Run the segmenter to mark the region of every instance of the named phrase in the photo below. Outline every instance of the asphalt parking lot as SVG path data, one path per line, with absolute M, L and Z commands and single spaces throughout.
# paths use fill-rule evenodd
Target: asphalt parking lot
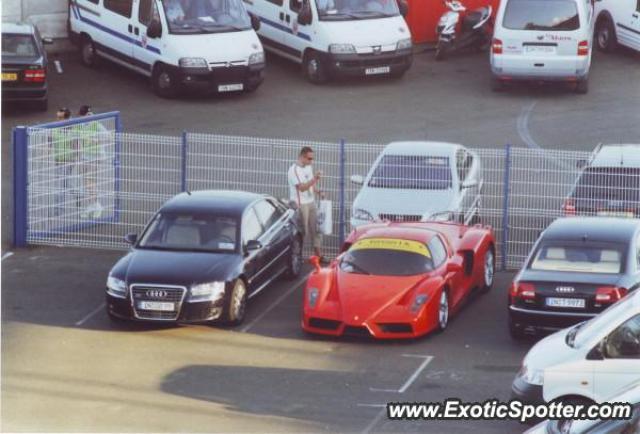
M 499 273 L 492 293 L 472 299 L 444 333 L 409 342 L 379 342 L 314 338 L 304 334 L 300 328 L 301 282 L 280 282 L 250 302 L 246 323 L 236 328 L 209 326 L 154 327 L 110 322 L 103 309 L 103 288 L 109 268 L 123 252 L 46 247 L 11 250 L 11 155 L 9 141 L 11 127 L 53 119 L 56 106 L 91 104 L 96 112 L 121 110 L 126 131 L 177 135 L 182 130 L 255 136 L 382 142 L 400 139 L 429 139 L 459 142 L 469 146 L 500 147 L 505 144 L 558 149 L 590 150 L 598 143 L 640 142 L 640 56 L 624 51 L 608 56 L 595 55 L 589 95 L 579 95 L 557 86 L 522 86 L 497 95 L 490 91 L 486 55 L 469 54 L 436 64 L 431 53 L 417 53 L 414 66 L 402 80 L 341 81 L 320 87 L 306 83 L 291 63 L 270 57 L 266 82 L 255 94 L 205 98 L 157 99 L 143 79 L 116 66 L 105 65 L 97 71 L 80 67 L 75 54 L 60 54 L 64 74 L 51 73 L 50 113 L 31 112 L 19 107 L 3 107 L 2 148 L 2 417 L 2 431 L 119 432 L 318 432 L 375 432 L 494 433 L 521 432 L 524 428 L 516 422 L 396 422 L 385 419 L 382 406 L 389 401 L 441 401 L 452 396 L 468 401 L 509 398 L 511 382 L 533 340 L 516 344 L 507 336 L 505 293 L 513 274 Z

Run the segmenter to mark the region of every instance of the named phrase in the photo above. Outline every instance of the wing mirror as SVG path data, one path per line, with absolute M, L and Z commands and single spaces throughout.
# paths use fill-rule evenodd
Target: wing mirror
M 260 29 L 261 23 L 259 18 L 255 15 L 251 13 L 249 13 L 249 14 L 251 21 L 252 28 L 256 31 L 257 31 Z
M 446 272 L 449 273 L 459 273 L 463 271 L 463 268 L 461 264 L 449 262 L 446 267 Z
M 406 17 L 409 11 L 409 7 L 407 1 L 405 0 L 398 0 L 397 2 L 400 14 L 404 17 Z
M 320 261 L 320 257 L 315 255 L 309 258 L 309 263 L 313 265 L 315 270 L 315 272 L 319 272 L 321 270 Z
M 147 32 L 146 33 L 149 38 L 157 38 L 161 37 L 162 33 L 162 26 L 159 20 L 153 20 L 153 22 L 152 20 L 147 28 Z
M 124 236 L 124 239 L 128 244 L 133 245 L 137 242 L 138 238 L 138 235 L 134 233 L 129 233 Z
M 461 184 L 461 189 L 466 189 L 476 187 L 478 184 L 478 182 L 474 180 L 472 181 L 466 181 Z
M 578 159 L 576 163 L 576 168 L 578 169 L 582 169 L 586 167 L 588 163 L 589 162 L 585 159 Z
M 44 37 L 46 38 L 42 38 L 42 43 L 45 45 L 49 45 L 53 44 L 53 39 L 48 37 Z
M 364 177 L 361 175 L 352 175 L 350 178 L 351 182 L 358 185 L 363 185 L 364 183 Z
M 247 252 L 254 251 L 261 249 L 263 246 L 261 242 L 257 240 L 249 240 L 246 244 L 245 249 Z
M 312 13 L 309 1 L 303 1 L 302 7 L 299 12 L 298 14 L 297 21 L 300 25 L 307 25 L 311 24 L 312 20 Z

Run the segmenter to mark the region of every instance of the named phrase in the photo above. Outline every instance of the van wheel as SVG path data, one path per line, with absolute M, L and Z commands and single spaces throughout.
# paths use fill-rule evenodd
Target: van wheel
M 308 81 L 314 84 L 322 84 L 327 82 L 328 78 L 325 64 L 320 54 L 314 51 L 309 51 L 305 56 L 303 63 L 303 70 L 304 74 Z
M 580 80 L 576 83 L 575 92 L 579 94 L 587 94 L 589 89 L 588 82 L 588 77 L 583 78 L 585 79 Z
M 162 98 L 174 98 L 177 94 L 178 87 L 176 75 L 166 67 L 162 65 L 158 65 L 154 70 L 152 77 L 152 86 L 155 93 Z
M 95 67 L 97 64 L 97 57 L 95 47 L 95 45 L 90 37 L 86 36 L 81 38 L 80 49 L 81 60 L 82 64 L 88 67 Z
M 617 38 L 615 33 L 615 29 L 610 19 L 606 18 L 602 18 L 598 23 L 596 29 L 596 43 L 599 50 L 605 52 L 611 52 L 616 48 L 617 44 Z

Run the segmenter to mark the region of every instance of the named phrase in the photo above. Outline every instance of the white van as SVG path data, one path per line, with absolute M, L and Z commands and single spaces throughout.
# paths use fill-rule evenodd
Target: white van
M 614 50 L 617 44 L 623 45 L 634 50 L 640 51 L 640 0 L 596 0 L 595 5 L 596 29 L 596 43 L 599 49 L 606 52 Z
M 95 66 L 98 55 L 150 77 L 154 92 L 163 97 L 174 97 L 181 89 L 194 88 L 203 91 L 229 92 L 254 90 L 263 82 L 265 64 L 263 48 L 254 30 L 259 27 L 259 21 L 248 14 L 241 0 L 70 0 L 69 29 L 71 38 L 78 42 L 82 62 L 88 66 Z
M 588 80 L 592 54 L 593 12 L 592 0 L 503 0 L 498 8 L 490 58 L 492 74 L 492 88 L 496 91 L 502 90 L 505 83 L 515 80 L 557 81 L 575 84 L 576 93 L 588 93 Z
M 578 403 L 602 402 L 625 386 L 640 380 L 640 290 L 636 290 L 592 319 L 549 336 L 534 345 L 524 359 L 522 366 L 512 385 L 513 397 L 529 403 L 539 403 L 557 400 Z
M 362 76 L 385 75 L 400 77 L 409 69 L 413 61 L 411 35 L 403 16 L 408 11 L 404 0 L 332 0 L 244 0 L 250 12 L 258 16 L 262 24 L 258 32 L 266 49 L 301 64 L 305 75 L 310 82 L 318 84 L 336 76 Z

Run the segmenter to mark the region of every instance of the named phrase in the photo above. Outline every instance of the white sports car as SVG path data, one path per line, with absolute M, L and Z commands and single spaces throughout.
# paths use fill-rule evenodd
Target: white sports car
M 356 175 L 351 176 L 351 181 L 362 186 L 353 203 L 351 222 L 351 226 L 355 227 L 375 221 L 404 221 L 451 220 L 467 224 L 476 223 L 479 219 L 483 181 L 481 162 L 476 154 L 461 145 L 441 142 L 416 142 L 393 142 L 387 145 L 377 158 L 366 176 Z

